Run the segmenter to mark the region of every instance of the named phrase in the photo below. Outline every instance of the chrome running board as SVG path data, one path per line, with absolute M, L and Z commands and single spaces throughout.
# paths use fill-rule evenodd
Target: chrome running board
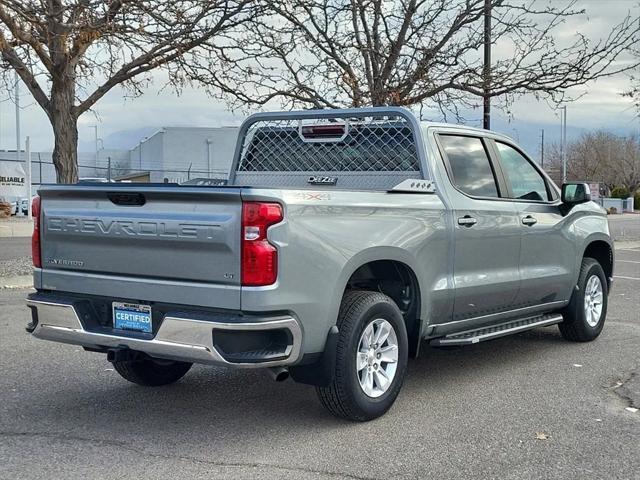
M 563 321 L 562 315 L 558 314 L 546 314 L 522 319 L 514 320 L 496 325 L 455 333 L 442 337 L 431 340 L 429 345 L 436 346 L 446 346 L 469 345 L 529 330 L 536 327 L 547 326 L 559 323 Z

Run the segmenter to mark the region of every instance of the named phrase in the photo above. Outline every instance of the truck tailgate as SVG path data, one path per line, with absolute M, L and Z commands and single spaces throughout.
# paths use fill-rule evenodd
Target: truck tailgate
M 198 291 L 198 298 L 205 298 L 221 308 L 240 309 L 240 237 L 242 204 L 239 189 L 222 187 L 190 187 L 171 185 L 129 185 L 45 186 L 40 189 L 41 203 L 42 287 L 48 289 L 110 295 L 153 301 L 168 301 L 193 304 L 192 294 Z M 203 288 L 208 294 L 203 297 Z

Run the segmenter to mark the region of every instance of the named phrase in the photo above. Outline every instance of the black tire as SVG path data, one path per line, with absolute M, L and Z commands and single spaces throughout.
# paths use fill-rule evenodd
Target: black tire
M 398 395 L 406 373 L 408 353 L 408 342 L 406 328 L 401 312 L 392 299 L 382 293 L 367 291 L 347 291 L 343 297 L 337 323 L 339 330 L 336 352 L 336 366 L 332 383 L 326 387 L 316 387 L 317 394 L 324 407 L 336 416 L 353 421 L 368 421 L 381 416 L 392 406 Z M 360 385 L 356 367 L 356 354 L 361 335 L 366 327 L 374 320 L 381 318 L 391 323 L 396 335 L 398 344 L 398 358 L 396 371 L 390 386 L 381 396 L 375 398 L 367 396 Z
M 602 267 L 594 258 L 584 257 L 582 262 L 576 289 L 574 291 L 570 303 L 562 312 L 564 321 L 558 325 L 562 336 L 567 340 L 577 342 L 586 342 L 591 341 L 598 337 L 603 329 L 606 317 L 608 301 L 608 286 L 606 277 Z M 594 275 L 599 278 L 603 293 L 602 304 L 602 310 L 599 319 L 594 327 L 587 322 L 584 305 L 586 287 L 589 280 Z
M 118 373 L 125 379 L 133 383 L 143 386 L 161 386 L 171 384 L 179 380 L 188 372 L 192 365 L 191 363 L 157 359 L 144 355 L 138 359 L 132 360 L 113 362 L 114 369 Z

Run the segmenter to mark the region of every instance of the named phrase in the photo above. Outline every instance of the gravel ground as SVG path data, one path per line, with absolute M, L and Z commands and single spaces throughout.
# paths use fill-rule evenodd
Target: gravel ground
M 32 272 L 32 265 L 31 258 L 27 256 L 13 259 L 4 260 L 0 260 L 0 277 L 11 277 L 25 275 L 30 275 Z
M 12 237 L 7 238 L 0 238 L 0 277 L 14 277 L 32 274 L 32 264 L 30 256 L 31 252 L 31 239 L 28 237 Z

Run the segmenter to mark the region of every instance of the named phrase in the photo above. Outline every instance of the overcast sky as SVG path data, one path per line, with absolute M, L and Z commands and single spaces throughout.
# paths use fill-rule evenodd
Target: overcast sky
M 244 115 L 229 113 L 224 104 L 210 98 L 196 88 L 185 89 L 179 97 L 167 89 L 162 90 L 162 78 L 155 85 L 147 90 L 145 94 L 135 99 L 125 99 L 122 90 L 116 88 L 99 101 L 95 109 L 96 114 L 86 113 L 80 118 L 79 125 L 80 148 L 85 149 L 92 144 L 94 132 L 90 125 L 98 125 L 99 136 L 106 139 L 112 134 L 124 130 L 134 130 L 146 127 L 177 126 L 217 126 L 238 124 Z M 640 123 L 629 99 L 621 97 L 620 93 L 630 86 L 628 75 L 621 75 L 590 83 L 572 93 L 585 95 L 568 106 L 569 135 L 574 136 L 585 130 L 604 128 L 620 133 L 640 132 Z M 520 98 L 512 108 L 511 117 L 495 112 L 493 126 L 519 141 L 533 156 L 537 157 L 540 129 L 545 128 L 546 138 L 550 141 L 558 140 L 559 118 L 547 103 L 530 97 Z M 588 18 L 573 19 L 559 30 L 559 37 L 572 36 L 576 31 L 595 39 L 607 32 L 631 10 L 635 16 L 640 15 L 640 0 L 579 0 L 577 7 L 587 9 Z M 48 119 L 22 87 L 21 134 L 31 136 L 32 151 L 49 151 L 53 145 L 53 137 Z M 0 149 L 15 149 L 15 110 L 12 102 L 0 102 Z M 468 123 L 480 127 L 481 110 L 470 114 Z M 0 99 L 7 97 L 7 92 L 0 92 Z

